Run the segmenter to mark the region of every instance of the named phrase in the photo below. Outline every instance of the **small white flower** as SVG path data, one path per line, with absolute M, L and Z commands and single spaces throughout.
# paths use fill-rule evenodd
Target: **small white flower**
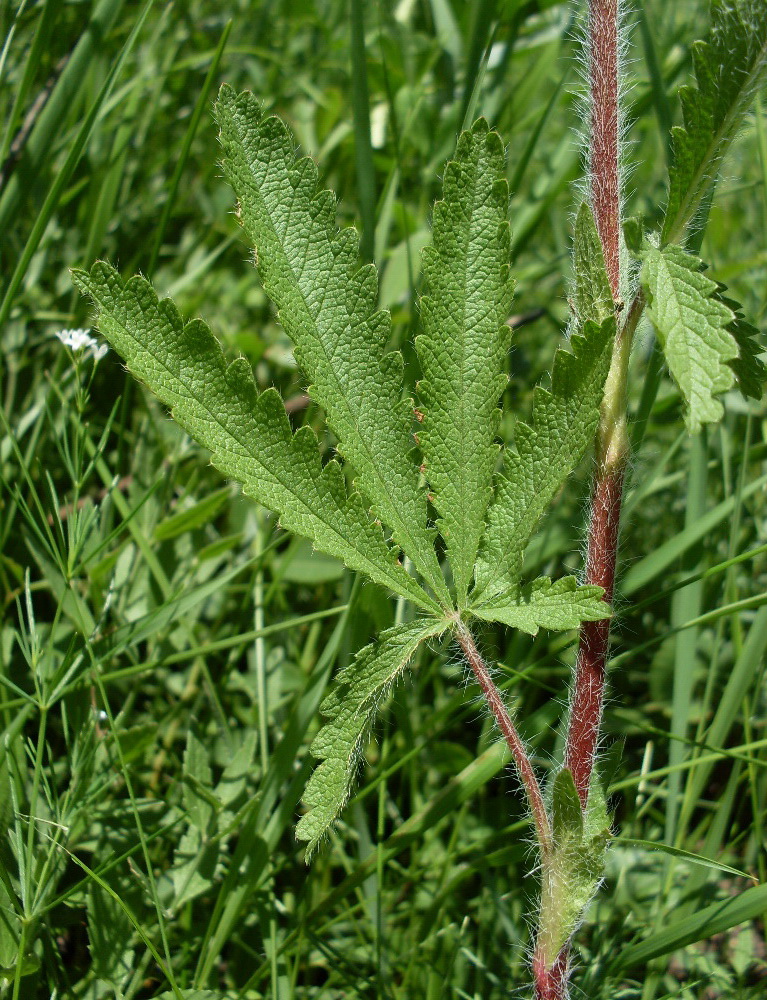
M 78 351 L 88 350 L 97 363 L 107 353 L 108 345 L 104 344 L 99 345 L 96 339 L 91 336 L 87 330 L 79 328 L 77 329 L 63 329 L 56 332 L 55 335 L 64 345 L 77 352 Z

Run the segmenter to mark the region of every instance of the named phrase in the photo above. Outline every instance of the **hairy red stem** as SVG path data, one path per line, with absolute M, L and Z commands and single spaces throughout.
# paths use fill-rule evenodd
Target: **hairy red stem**
M 589 81 L 591 101 L 589 166 L 591 202 L 614 298 L 620 299 L 620 260 L 619 79 L 618 0 L 589 0 Z M 628 351 L 619 332 L 606 390 L 597 437 L 597 470 L 593 486 L 587 552 L 585 583 L 601 586 L 609 603 L 613 598 L 619 527 L 627 449 L 625 426 L 625 385 Z M 609 620 L 582 623 L 565 756 L 566 765 L 572 772 L 582 805 L 586 805 L 600 729 L 609 638 Z
M 551 968 L 547 968 L 545 963 L 537 954 L 533 960 L 533 970 L 536 1000 L 564 1000 L 567 994 L 567 987 L 569 956 L 569 948 L 564 948 L 560 953 Z
M 582 805 L 586 805 L 601 721 L 610 624 L 609 619 L 585 622 L 581 626 L 576 668 L 576 677 L 570 708 L 570 721 L 566 752 L 566 766 L 571 770 Z M 613 597 L 624 474 L 622 468 L 597 475 L 594 485 L 588 543 L 585 582 L 602 587 L 605 592 L 605 600 L 610 603 Z
M 602 245 L 608 275 L 614 298 L 618 299 L 620 292 L 620 196 L 619 151 L 620 130 L 619 115 L 619 69 L 618 0 L 590 0 L 588 25 L 589 55 L 590 132 L 589 141 L 589 176 L 591 204 Z
M 526 792 L 536 827 L 539 843 L 543 851 L 547 850 L 550 843 L 550 826 L 540 787 L 522 740 L 518 733 L 499 691 L 469 631 L 463 624 L 459 623 L 456 632 L 456 638 L 494 716 L 504 738 L 511 751 L 518 772 Z
M 589 168 L 590 201 L 600 239 L 611 291 L 617 307 L 621 299 L 621 203 L 619 157 L 620 138 L 619 39 L 618 0 L 589 0 L 588 35 L 588 68 L 590 105 Z M 604 394 L 596 440 L 597 468 L 593 485 L 584 583 L 603 587 L 607 603 L 613 600 L 620 516 L 628 446 L 626 426 L 626 384 L 631 334 L 628 321 L 623 330 L 618 332 Z M 609 620 L 582 623 L 580 633 L 565 752 L 565 765 L 572 773 L 582 807 L 586 808 L 601 724 L 609 640 Z M 566 1000 L 570 946 L 568 941 L 553 960 L 546 954 L 540 931 L 533 963 L 536 1000 Z

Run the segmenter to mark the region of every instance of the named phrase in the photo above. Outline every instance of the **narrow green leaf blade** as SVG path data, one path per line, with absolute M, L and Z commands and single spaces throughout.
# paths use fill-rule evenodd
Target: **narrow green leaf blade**
M 329 720 L 319 732 L 311 747 L 313 755 L 321 761 L 308 783 L 304 797 L 308 810 L 298 823 L 296 837 L 308 841 L 307 860 L 311 857 L 348 800 L 360 756 L 380 702 L 402 674 L 421 642 L 445 631 L 449 624 L 443 619 L 421 619 L 413 622 L 395 626 L 382 633 L 379 640 L 362 649 L 353 661 L 339 677 L 336 686 L 320 708 Z
M 732 867 L 719 861 L 679 848 L 664 843 L 633 838 L 615 837 L 612 841 L 619 846 L 636 847 L 649 852 L 661 852 L 695 865 L 721 873 L 732 875 L 741 878 L 755 880 L 752 874 Z
M 709 40 L 696 42 L 693 47 L 693 60 L 697 87 L 687 86 L 680 90 L 684 126 L 672 129 L 672 166 L 669 179 L 669 194 L 662 236 L 664 242 L 680 241 L 686 226 L 693 220 L 711 184 L 715 181 L 723 159 L 750 106 L 767 66 L 767 4 L 762 0 L 716 0 L 712 5 L 712 30 Z
M 472 579 L 499 448 L 494 442 L 500 415 L 497 403 L 507 381 L 503 371 L 511 334 L 507 323 L 514 287 L 509 271 L 508 186 L 505 177 L 505 158 L 501 138 L 481 119 L 459 139 L 454 160 L 447 164 L 443 185 L 443 200 L 434 205 L 433 244 L 423 252 L 423 268 L 429 292 L 421 301 L 423 333 L 415 342 L 425 379 L 419 385 L 423 414 L 419 437 L 425 459 L 425 471 L 453 574 L 459 603 L 463 605 Z
M 518 422 L 515 437 L 516 449 L 507 449 L 504 471 L 488 510 L 486 530 L 479 554 L 474 599 L 483 600 L 516 586 L 521 575 L 524 550 L 539 520 L 553 500 L 565 479 L 574 469 L 593 440 L 598 420 L 604 384 L 610 362 L 615 326 L 614 317 L 610 316 L 600 326 L 586 321 L 582 334 L 575 334 L 570 341 L 572 352 L 558 351 L 554 361 L 551 389 L 535 388 L 532 425 Z
M 208 327 L 198 319 L 185 324 L 171 300 L 159 300 L 149 282 L 138 276 L 124 284 L 115 269 L 98 261 L 89 272 L 73 270 L 73 281 L 80 291 L 90 296 L 97 307 L 100 331 L 124 359 L 132 373 L 169 406 L 177 422 L 197 441 L 212 452 L 211 462 L 225 475 L 242 483 L 245 492 L 279 514 L 283 527 L 310 538 L 317 548 L 344 561 L 348 567 L 367 573 L 375 581 L 433 611 L 436 605 L 399 563 L 357 493 L 347 496 L 343 473 L 335 461 L 322 467 L 316 439 L 310 428 L 302 428 L 293 436 L 281 397 L 272 389 L 259 395 L 249 365 L 241 358 L 227 366 L 220 346 Z
M 717 284 L 702 273 L 702 260 L 676 246 L 655 247 L 646 242 L 640 279 L 647 297 L 649 316 L 654 324 L 671 373 L 681 392 L 686 404 L 686 423 L 691 433 L 698 431 L 703 423 L 720 421 L 724 409 L 716 396 L 732 387 L 735 377 L 729 363 L 738 357 L 738 346 L 729 328 L 735 319 L 734 312 L 717 297 Z
M 238 199 L 240 220 L 256 251 L 256 261 L 264 288 L 277 307 L 280 322 L 294 343 L 295 357 L 310 380 L 309 392 L 326 413 L 328 423 L 339 440 L 339 451 L 354 467 L 359 488 L 368 497 L 377 516 L 392 529 L 393 536 L 445 605 L 451 602 L 433 547 L 433 532 L 427 526 L 426 492 L 418 484 L 418 470 L 412 460 L 412 401 L 402 399 L 403 362 L 398 352 L 384 353 L 390 331 L 389 312 L 376 310 L 377 274 L 373 265 L 358 267 L 359 239 L 354 229 L 336 230 L 334 195 L 328 191 L 317 192 L 317 167 L 310 158 L 297 159 L 287 127 L 276 117 L 265 118 L 253 94 L 238 94 L 224 85 L 214 108 L 224 155 L 223 168 Z
M 618 969 L 629 969 L 636 966 L 643 966 L 653 959 L 670 953 L 695 942 L 710 938 L 742 923 L 760 918 L 767 907 L 767 883 L 744 890 L 738 895 L 718 900 L 712 904 L 681 920 L 666 919 L 660 931 L 651 934 L 643 940 L 631 945 L 622 947 L 616 963 Z
M 553 582 L 548 577 L 541 577 L 529 584 L 497 596 L 488 602 L 470 609 L 473 615 L 486 621 L 499 622 L 536 636 L 540 627 L 552 630 L 566 630 L 578 627 L 582 621 L 594 621 L 610 617 L 611 607 L 602 601 L 603 591 L 600 587 L 589 585 L 578 585 L 575 577 L 569 576 Z

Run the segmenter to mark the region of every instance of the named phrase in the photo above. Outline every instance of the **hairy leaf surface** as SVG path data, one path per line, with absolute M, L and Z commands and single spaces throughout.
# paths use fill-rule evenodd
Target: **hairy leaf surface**
M 692 50 L 697 87 L 687 85 L 680 90 L 684 126 L 672 129 L 673 164 L 670 172 L 668 201 L 662 234 L 663 242 L 680 241 L 685 227 L 694 217 L 707 191 L 715 179 L 728 148 L 752 102 L 767 65 L 767 4 L 762 0 L 716 0 L 712 5 L 712 30 L 709 40 L 696 42 Z
M 231 87 L 222 87 L 215 109 L 224 155 L 223 167 L 238 199 L 240 220 L 256 251 L 256 261 L 265 290 L 277 307 L 279 319 L 294 344 L 295 357 L 310 380 L 309 391 L 326 413 L 329 426 L 339 439 L 339 452 L 353 464 L 359 488 L 367 496 L 377 516 L 392 529 L 393 536 L 443 602 L 451 604 L 433 545 L 433 531 L 427 527 L 426 492 L 419 488 L 417 467 L 412 460 L 412 402 L 402 399 L 403 364 L 399 352 L 384 353 L 391 327 L 388 312 L 376 310 L 377 274 L 373 266 L 358 267 L 359 235 L 352 229 L 337 231 L 333 192 L 317 190 L 317 167 L 310 158 L 297 159 L 287 127 L 277 118 L 264 116 L 252 93 L 235 94 Z
M 211 462 L 225 475 L 242 483 L 245 492 L 279 514 L 283 527 L 310 538 L 318 549 L 343 560 L 349 567 L 367 573 L 373 580 L 431 610 L 437 606 L 399 563 L 357 492 L 347 493 L 342 470 L 334 460 L 322 467 L 316 437 L 310 428 L 302 428 L 293 436 L 282 401 L 274 389 L 258 394 L 249 364 L 242 358 L 227 365 L 217 339 L 200 319 L 185 324 L 171 300 L 159 300 L 148 281 L 136 276 L 124 285 L 116 270 L 98 261 L 89 272 L 73 271 L 74 284 L 97 305 L 99 327 L 114 349 L 124 358 L 131 372 L 169 406 L 176 421 L 197 441 L 212 452 Z
M 614 317 L 610 316 L 600 326 L 586 321 L 582 335 L 576 333 L 571 339 L 572 353 L 559 349 L 555 357 L 550 391 L 537 387 L 534 394 L 532 425 L 518 422 L 515 434 L 515 449 L 508 449 L 505 458 L 505 469 L 488 510 L 486 531 L 479 554 L 474 600 L 483 600 L 517 585 L 522 571 L 524 550 L 538 522 L 566 478 L 576 466 L 593 440 L 597 425 L 605 378 L 609 367 L 615 327 Z
M 641 281 L 647 297 L 649 315 L 656 328 L 671 374 L 678 385 L 686 403 L 686 422 L 690 432 L 697 432 L 703 423 L 720 421 L 724 409 L 716 396 L 732 387 L 734 382 L 734 373 L 729 363 L 739 356 L 737 343 L 729 328 L 735 319 L 734 313 L 717 295 L 718 285 L 701 272 L 702 263 L 700 259 L 676 246 L 655 247 L 646 242 L 643 254 Z
M 378 640 L 363 649 L 339 677 L 336 686 L 320 708 L 329 720 L 320 731 L 312 744 L 311 751 L 321 762 L 310 779 L 303 798 L 310 810 L 300 819 L 296 832 L 297 838 L 308 841 L 307 858 L 311 855 L 340 813 L 349 797 L 359 759 L 369 734 L 379 704 L 403 672 L 421 642 L 445 631 L 449 624 L 445 620 L 422 619 L 395 626 L 383 632 Z
M 482 620 L 502 623 L 535 636 L 541 627 L 557 631 L 575 628 L 583 621 L 594 621 L 609 617 L 611 613 L 610 607 L 602 599 L 604 592 L 600 587 L 589 585 L 579 585 L 574 577 L 568 576 L 553 582 L 548 577 L 540 577 L 531 583 L 496 596 L 492 600 L 471 608 L 471 613 Z
M 443 200 L 435 204 L 433 219 L 433 245 L 423 252 L 423 268 L 429 292 L 421 301 L 423 332 L 415 341 L 424 376 L 419 386 L 423 415 L 419 437 L 424 454 L 426 474 L 454 578 L 459 604 L 463 604 L 472 579 L 499 448 L 494 442 L 500 415 L 497 403 L 507 381 L 503 371 L 511 333 L 507 320 L 513 295 L 513 283 L 509 271 L 508 186 L 505 177 L 505 158 L 501 138 L 481 119 L 459 139 L 454 160 L 447 164 L 443 185 Z

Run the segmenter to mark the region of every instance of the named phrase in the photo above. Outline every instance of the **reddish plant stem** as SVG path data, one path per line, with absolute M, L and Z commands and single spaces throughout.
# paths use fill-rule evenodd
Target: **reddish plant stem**
M 456 631 L 456 638 L 494 716 L 504 738 L 511 751 L 518 772 L 526 792 L 536 827 L 538 838 L 542 851 L 548 850 L 551 838 L 549 822 L 540 786 L 522 740 L 518 733 L 504 702 L 501 693 L 495 684 L 469 630 L 459 621 Z
M 533 960 L 533 970 L 536 1000 L 564 1000 L 567 994 L 567 984 L 569 968 L 569 947 L 562 950 L 551 968 L 547 968 L 545 962 L 536 954 Z
M 570 708 L 570 720 L 566 751 L 566 766 L 571 770 L 582 805 L 586 806 L 601 722 L 610 625 L 609 619 L 582 623 L 576 665 L 576 677 Z M 594 485 L 588 543 L 585 582 L 603 587 L 606 600 L 609 604 L 613 598 L 620 515 L 624 475 L 622 468 L 597 476 Z
M 589 0 L 589 83 L 591 100 L 589 162 L 591 203 L 614 298 L 620 300 L 621 276 L 619 142 L 619 53 L 617 0 Z M 618 330 L 596 441 L 597 469 L 593 486 L 584 583 L 601 586 L 609 603 L 613 599 L 620 515 L 626 462 L 628 453 L 625 394 L 630 332 Z M 586 806 L 601 722 L 609 638 L 609 620 L 583 623 L 581 627 L 564 763 L 572 772 L 582 806 Z
M 618 310 L 621 299 L 621 203 L 619 157 L 620 134 L 618 0 L 589 0 L 588 35 L 588 64 L 590 104 L 589 167 L 590 201 L 601 243 L 611 291 Z M 607 603 L 613 599 L 621 506 L 628 447 L 626 420 L 626 385 L 631 335 L 642 306 L 640 302 L 636 311 L 633 306 L 622 331 L 618 329 L 601 409 L 596 441 L 597 468 L 593 486 L 584 583 L 603 587 Z M 571 770 L 582 807 L 586 808 L 600 731 L 609 640 L 609 620 L 583 623 L 581 627 L 565 752 L 565 766 Z M 543 917 L 533 962 L 536 1000 L 566 1000 L 570 946 L 567 942 L 553 959 L 546 951 Z M 547 902 L 544 891 L 542 906 Z
M 618 300 L 620 293 L 620 223 L 619 126 L 619 71 L 618 0 L 590 0 L 588 25 L 589 55 L 590 130 L 589 143 L 589 176 L 591 204 L 602 245 L 608 275 L 614 298 Z

